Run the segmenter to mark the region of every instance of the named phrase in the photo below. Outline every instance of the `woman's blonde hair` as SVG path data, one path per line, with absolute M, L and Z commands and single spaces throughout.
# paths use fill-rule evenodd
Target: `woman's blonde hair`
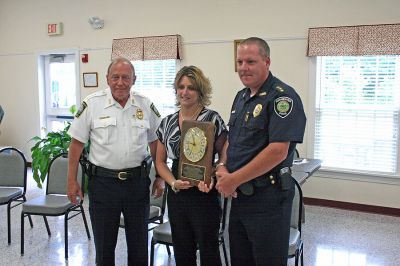
M 177 92 L 179 83 L 184 76 L 188 78 L 191 82 L 195 90 L 199 92 L 199 104 L 206 106 L 210 105 L 211 101 L 210 102 L 211 97 L 212 89 L 210 81 L 207 77 L 205 77 L 202 71 L 198 67 L 194 66 L 185 66 L 180 69 L 176 75 L 174 83 L 174 87 L 176 96 L 176 105 L 180 107 L 180 104 L 177 96 Z

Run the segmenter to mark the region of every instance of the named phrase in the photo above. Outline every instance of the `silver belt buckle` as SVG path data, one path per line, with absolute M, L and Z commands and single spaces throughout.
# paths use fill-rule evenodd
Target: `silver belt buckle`
M 122 180 L 123 181 L 124 181 L 128 178 L 126 176 L 129 174 L 126 172 L 118 172 L 118 179 Z

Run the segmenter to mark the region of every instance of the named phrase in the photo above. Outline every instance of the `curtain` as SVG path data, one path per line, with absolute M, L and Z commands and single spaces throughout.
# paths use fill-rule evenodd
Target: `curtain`
M 389 55 L 400 54 L 400 24 L 383 24 L 381 25 L 368 25 L 354 26 L 328 27 L 310 28 L 308 34 L 308 45 L 307 56 L 342 56 L 377 55 Z
M 112 60 L 119 57 L 124 57 L 132 61 L 141 60 L 154 60 L 177 59 L 182 59 L 182 43 L 180 35 L 168 35 L 166 36 L 161 36 L 139 37 L 132 38 L 114 39 L 113 41 L 111 58 Z

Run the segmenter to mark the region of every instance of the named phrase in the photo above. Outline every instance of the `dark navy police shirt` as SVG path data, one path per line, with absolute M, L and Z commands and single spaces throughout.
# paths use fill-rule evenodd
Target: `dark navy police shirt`
M 227 167 L 230 172 L 235 171 L 245 165 L 270 143 L 275 142 L 290 142 L 288 157 L 272 170 L 279 170 L 280 168 L 292 165 L 296 144 L 303 142 L 306 119 L 302 103 L 300 98 L 293 88 L 276 78 L 270 72 L 267 79 L 259 90 L 256 95 L 250 98 L 250 88 L 245 88 L 237 93 L 231 111 L 231 115 L 229 121 L 229 134 L 228 136 L 229 144 L 227 152 Z

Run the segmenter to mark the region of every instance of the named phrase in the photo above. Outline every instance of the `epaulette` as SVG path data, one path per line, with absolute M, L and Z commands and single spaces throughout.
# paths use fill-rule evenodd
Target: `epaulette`
M 105 90 L 103 90 L 91 94 L 85 97 L 85 98 L 82 102 L 80 108 L 75 115 L 76 118 L 79 118 L 80 116 L 84 111 L 87 108 L 89 100 L 94 98 L 97 97 L 103 96 L 107 94 Z
M 88 102 L 88 100 L 93 99 L 91 98 L 103 96 L 107 94 L 106 90 L 100 90 L 102 91 L 98 91 L 89 95 L 85 97 L 84 102 Z
M 131 94 L 135 96 L 138 96 L 144 98 L 148 98 L 146 96 L 136 91 L 131 91 Z

